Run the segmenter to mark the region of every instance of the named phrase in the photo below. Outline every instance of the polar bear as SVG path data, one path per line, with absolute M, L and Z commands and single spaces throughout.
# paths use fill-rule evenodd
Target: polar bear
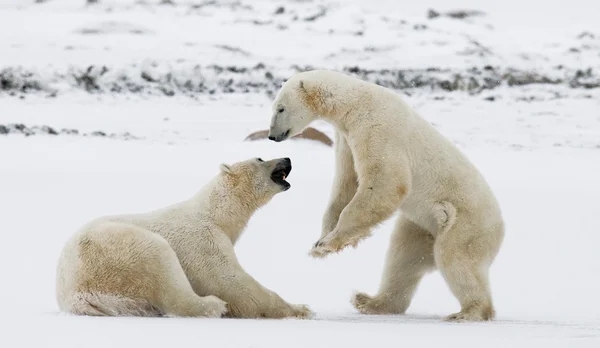
M 334 71 L 314 70 L 295 74 L 284 83 L 274 100 L 269 139 L 279 143 L 300 132 L 315 119 L 321 119 L 335 126 L 335 174 L 330 201 L 323 217 L 321 237 L 310 252 L 313 257 L 322 257 L 350 246 L 356 247 L 358 242 L 370 236 L 372 228 L 389 218 L 398 210 L 400 214 L 387 253 L 386 264 L 378 294 L 372 296 L 357 292 L 351 301 L 359 312 L 366 314 L 402 314 L 407 310 L 420 280 L 428 272 L 438 268 L 461 307 L 460 311 L 445 318 L 451 321 L 474 321 L 491 320 L 495 315 L 487 273 L 499 250 L 504 237 L 504 222 L 498 202 L 483 176 L 464 155 L 397 95 L 386 88 Z
M 279 318 L 290 317 L 307 318 L 313 314 L 307 305 L 290 305 L 276 293 L 264 287 L 245 271 L 235 258 L 234 245 L 254 212 L 271 200 L 274 195 L 289 189 L 291 185 L 285 180 L 291 170 L 291 160 L 287 158 L 264 161 L 258 157 L 230 165 L 222 164 L 218 175 L 190 199 L 149 213 L 102 217 L 83 226 L 65 245 L 60 256 L 57 271 L 56 295 L 60 310 L 80 315 L 117 316 L 231 317 L 242 318 Z

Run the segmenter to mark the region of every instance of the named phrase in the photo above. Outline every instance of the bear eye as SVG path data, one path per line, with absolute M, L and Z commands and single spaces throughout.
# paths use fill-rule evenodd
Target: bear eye
M 282 107 L 280 108 L 279 108 L 278 112 L 281 113 L 283 113 L 285 109 Z
M 258 158 L 256 159 L 260 162 L 264 162 L 261 158 Z

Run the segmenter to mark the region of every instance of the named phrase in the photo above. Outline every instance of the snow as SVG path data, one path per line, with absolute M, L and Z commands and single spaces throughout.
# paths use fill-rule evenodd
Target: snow
M 192 145 L 165 145 L 131 141 L 37 137 L 0 138 L 1 171 L 4 184 L 0 206 L 5 233 L 2 272 L 12 285 L 3 288 L 5 325 L 15 327 L 7 331 L 6 343 L 42 339 L 53 345 L 78 346 L 91 340 L 86 346 L 102 346 L 112 341 L 123 347 L 133 341 L 158 346 L 170 341 L 186 343 L 202 340 L 213 346 L 329 346 L 333 340 L 339 345 L 358 346 L 369 343 L 388 346 L 414 341 L 426 346 L 443 340 L 452 344 L 476 344 L 483 341 L 490 346 L 546 344 L 592 346 L 600 341 L 600 313 L 598 304 L 600 260 L 597 256 L 596 198 L 600 192 L 597 182 L 600 160 L 598 151 L 578 150 L 564 154 L 499 152 L 471 150 L 468 154 L 488 178 L 503 207 L 508 229 L 506 241 L 490 274 L 499 318 L 494 323 L 457 325 L 440 322 L 440 316 L 458 310 L 458 305 L 437 272 L 425 278 L 407 316 L 366 317 L 356 314 L 348 302 L 353 290 L 376 292 L 393 221 L 384 224 L 372 238 L 355 250 L 350 250 L 325 260 L 313 260 L 306 255 L 319 233 L 320 215 L 324 209 L 333 168 L 331 150 L 323 145 L 298 142 L 273 146 L 266 142 L 198 142 Z M 278 196 L 253 217 L 237 248 L 240 261 L 251 274 L 291 302 L 308 304 L 318 313 L 314 321 L 285 320 L 281 321 L 103 319 L 74 317 L 58 313 L 54 299 L 54 279 L 56 258 L 64 241 L 79 225 L 98 215 L 149 210 L 188 197 L 217 172 L 219 162 L 226 160 L 231 162 L 252 156 L 273 157 L 292 156 L 294 168 L 290 177 L 292 189 Z
M 562 1 L 544 1 L 542 9 L 538 1 L 505 1 L 500 4 L 480 4 L 475 1 L 422 1 L 400 7 L 381 0 L 341 2 L 329 1 L 175 1 L 176 6 L 156 6 L 157 1 L 103 1 L 97 6 L 83 6 L 84 0 L 51 0 L 36 6 L 23 6 L 21 1 L 7 0 L 0 17 L 0 31 L 7 50 L 3 52 L 2 61 L 29 65 L 79 63 L 113 64 L 147 59 L 188 61 L 213 63 L 222 59 L 241 63 L 261 59 L 268 63 L 293 61 L 297 64 L 327 61 L 327 56 L 337 54 L 334 61 L 325 64 L 355 63 L 357 58 L 354 54 L 339 53 L 349 51 L 360 55 L 361 64 L 380 68 L 400 65 L 429 66 L 451 66 L 481 63 L 481 58 L 451 54 L 468 47 L 470 39 L 483 40 L 494 52 L 487 63 L 511 61 L 532 66 L 564 63 L 565 58 L 575 64 L 597 66 L 598 40 L 594 40 L 595 50 L 570 56 L 568 50 L 576 42 L 575 37 L 582 32 L 597 30 L 593 6 L 597 6 L 593 0 L 572 0 L 567 7 Z M 429 7 L 441 12 L 456 9 L 476 9 L 490 14 L 465 21 L 459 21 L 443 17 L 428 20 L 426 15 Z M 363 54 L 366 46 L 390 50 L 382 55 Z M 229 46 L 239 47 L 248 54 L 232 54 L 220 48 L 225 43 Z M 329 13 L 324 19 L 307 20 L 321 12 L 323 8 Z M 413 30 L 414 25 L 427 25 L 426 30 Z M 25 26 L 26 30 L 16 32 L 10 29 Z M 281 5 L 286 10 L 280 14 L 275 13 Z M 533 60 L 518 55 L 530 55 Z
M 442 317 L 460 309 L 438 272 L 425 277 L 406 316 L 367 316 L 358 314 L 348 301 L 354 290 L 376 293 L 394 219 L 390 219 L 356 250 L 348 250 L 320 261 L 306 255 L 320 233 L 320 223 L 333 178 L 333 149 L 307 140 L 278 143 L 243 140 L 250 132 L 268 128 L 271 110 L 269 94 L 298 64 L 336 69 L 355 65 L 362 69 L 416 69 L 430 76 L 444 72 L 425 72 L 432 67 L 463 73 L 474 66 L 493 65 L 499 72 L 511 69 L 554 77 L 591 67 L 591 80 L 598 76 L 600 47 L 596 1 L 514 1 L 494 2 L 429 0 L 399 5 L 384 1 L 175 1 L 177 6 L 155 5 L 159 1 L 104 1 L 98 6 L 83 6 L 84 0 L 49 0 L 42 4 L 13 0 L 0 0 L 0 70 L 36 72 L 44 92 L 0 86 L 0 125 L 18 124 L 79 130 L 79 135 L 17 134 L 0 135 L 0 218 L 3 238 L 0 264 L 2 305 L 0 346 L 12 347 L 101 347 L 201 345 L 211 347 L 356 347 L 373 346 L 600 347 L 600 275 L 598 203 L 600 168 L 600 89 L 558 84 L 501 85 L 474 93 L 419 88 L 398 90 L 422 115 L 469 156 L 486 177 L 500 201 L 507 224 L 506 239 L 491 270 L 492 289 L 498 317 L 494 322 L 453 324 L 441 321 Z M 313 320 L 153 319 L 77 317 L 58 312 L 54 291 L 55 266 L 64 241 L 83 223 L 100 215 L 147 211 L 189 197 L 217 173 L 219 164 L 255 157 L 292 157 L 291 188 L 255 214 L 236 248 L 240 261 L 249 273 L 291 303 L 306 303 L 317 313 Z M 167 75 L 201 81 L 208 89 L 176 94 L 112 93 L 105 87 L 125 76 L 141 86 L 154 84 L 140 77 L 140 70 L 162 79 Z M 99 91 L 79 87 L 70 73 L 85 71 L 89 65 L 106 66 L 110 71 L 98 83 Z M 484 11 L 485 15 L 458 20 L 442 16 L 427 20 L 428 8 L 441 13 L 460 9 Z M 277 77 L 247 93 L 239 93 L 239 82 L 263 82 L 266 71 Z M 253 68 L 260 63 L 266 67 L 242 73 L 206 69 L 209 65 Z M 96 131 L 112 134 L 131 133 L 133 137 L 84 136 Z M 214 87 L 231 78 L 236 93 Z M 332 127 L 318 121 L 314 126 L 332 136 Z M 327 15 L 311 21 L 302 20 L 319 13 L 323 5 Z M 492 53 L 476 52 L 475 39 Z M 386 80 L 384 73 L 373 73 L 371 80 Z M 286 7 L 282 14 L 274 15 L 278 6 Z M 195 65 L 203 66 L 196 77 Z M 414 29 L 424 23 L 428 30 Z

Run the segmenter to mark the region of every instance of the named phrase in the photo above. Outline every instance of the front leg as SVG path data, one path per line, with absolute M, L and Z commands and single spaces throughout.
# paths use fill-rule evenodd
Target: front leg
M 196 293 L 202 296 L 214 295 L 226 302 L 228 309 L 226 316 L 237 318 L 284 318 L 289 317 L 308 318 L 314 315 L 307 305 L 296 305 L 288 303 L 275 292 L 263 286 L 242 268 L 237 259 L 231 241 L 222 233 L 213 233 L 211 243 L 202 243 L 197 253 L 200 257 L 191 259 L 192 263 L 183 262 L 184 268 L 188 268 L 188 277 Z
M 314 246 L 310 253 L 314 257 L 324 257 L 333 252 L 338 252 L 349 246 L 356 247 L 360 241 L 369 237 L 374 226 L 386 220 L 398 209 L 403 199 L 407 195 L 410 183 L 410 177 L 406 169 L 392 172 L 380 165 L 373 165 L 365 172 L 369 174 L 361 177 L 361 181 L 356 194 L 347 206 L 343 209 L 336 227 L 333 231 L 319 240 Z
M 330 200 L 328 206 L 322 219 L 322 226 L 321 239 L 334 230 L 338 222 L 339 217 L 344 208 L 348 205 L 356 193 L 358 186 L 358 178 L 355 170 L 353 156 L 350 148 L 345 138 L 340 132 L 336 132 L 335 139 L 335 171 Z
M 228 296 L 223 296 L 230 299 L 227 303 L 228 310 L 224 317 L 247 318 L 259 318 L 280 319 L 288 317 L 294 317 L 304 319 L 312 317 L 313 313 L 307 305 L 296 305 L 288 303 L 277 293 L 266 288 L 240 268 L 236 270 L 234 277 L 230 278 L 225 286 L 226 288 L 231 290 Z

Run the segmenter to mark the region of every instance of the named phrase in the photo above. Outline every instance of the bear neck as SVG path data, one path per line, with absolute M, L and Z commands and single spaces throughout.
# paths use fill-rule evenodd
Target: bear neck
M 229 238 L 234 245 L 239 238 L 253 214 L 263 205 L 252 197 L 248 197 L 247 190 L 240 186 L 232 186 L 220 175 L 195 196 L 193 200 L 197 203 L 195 209 L 198 209 L 201 221 L 208 221 L 223 231 Z
M 355 83 L 349 83 L 348 76 L 340 74 L 341 79 L 328 79 L 326 83 L 321 84 L 308 89 L 304 101 L 307 106 L 313 111 L 317 118 L 335 126 L 337 130 L 347 131 L 355 126 L 353 121 L 355 118 L 351 115 L 359 113 L 364 109 L 365 89 Z

